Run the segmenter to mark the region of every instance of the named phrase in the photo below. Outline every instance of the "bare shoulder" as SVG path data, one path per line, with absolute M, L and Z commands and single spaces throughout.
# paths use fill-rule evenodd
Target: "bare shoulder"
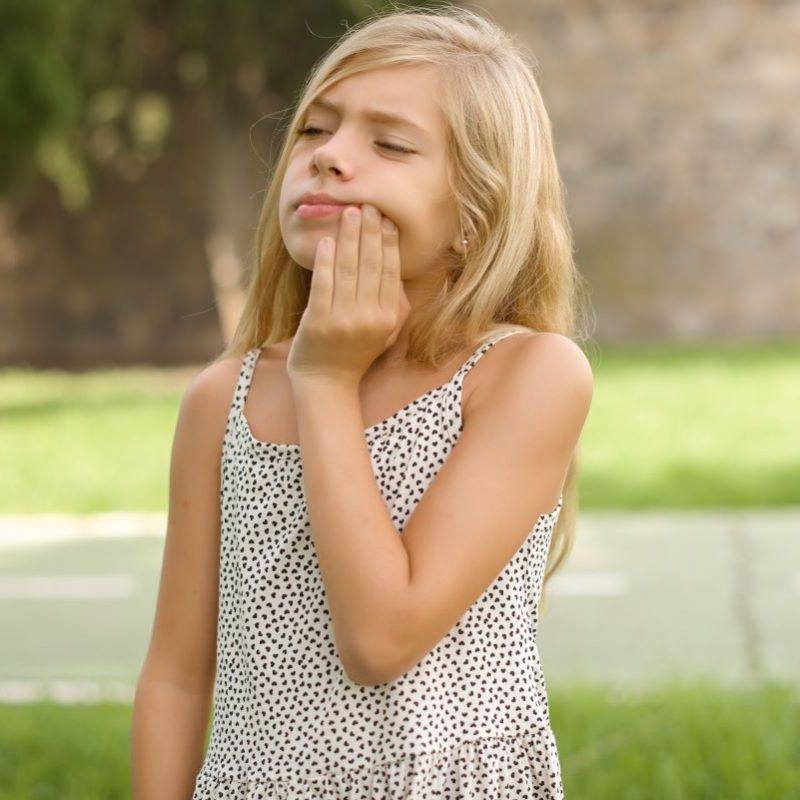
M 224 436 L 225 427 L 242 367 L 244 354 L 240 354 L 213 362 L 196 374 L 185 390 L 181 408 L 208 431 L 214 444 L 220 444 Z M 285 366 L 292 339 L 288 339 L 262 347 L 262 353 L 255 365 L 255 376 L 261 376 L 260 380 L 254 377 L 253 384 L 263 385 L 265 376 L 268 384 L 277 380 L 285 373 Z
M 558 333 L 542 332 L 526 336 L 517 337 L 521 340 L 516 355 L 520 365 L 525 371 L 532 370 L 539 379 L 550 375 L 557 380 L 566 380 L 581 383 L 591 389 L 593 382 L 593 377 L 590 362 L 580 346 L 568 337 Z
M 521 401 L 528 400 L 530 413 L 538 417 L 539 422 L 561 418 L 571 419 L 574 425 L 582 426 L 590 407 L 593 391 L 593 376 L 590 362 L 580 346 L 565 335 L 549 332 L 542 332 L 529 336 L 520 336 L 520 345 L 512 355 L 510 368 L 500 383 L 499 391 L 509 395 L 513 394 Z
M 185 391 L 181 403 L 181 414 L 188 415 L 197 426 L 197 431 L 205 430 L 214 438 L 221 442 L 227 420 L 227 416 L 241 369 L 243 356 L 239 355 L 226 358 L 212 363 L 200 370 L 190 382 Z
M 593 377 L 590 363 L 582 349 L 568 337 L 558 333 L 532 331 L 528 334 L 516 335 L 500 341 L 494 358 L 485 358 L 474 367 L 475 372 L 485 365 L 470 398 L 469 409 L 473 413 L 484 405 L 496 403 L 501 396 L 510 393 L 528 396 L 532 393 L 540 394 L 542 386 L 551 389 L 560 387 L 588 407 L 593 392 Z

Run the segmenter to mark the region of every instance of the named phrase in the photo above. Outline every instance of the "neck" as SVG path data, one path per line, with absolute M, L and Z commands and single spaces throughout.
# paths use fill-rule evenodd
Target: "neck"
M 370 367 L 369 372 L 379 371 L 385 368 L 397 368 L 406 366 L 406 356 L 408 345 L 408 329 L 405 325 L 395 342 L 375 359 Z

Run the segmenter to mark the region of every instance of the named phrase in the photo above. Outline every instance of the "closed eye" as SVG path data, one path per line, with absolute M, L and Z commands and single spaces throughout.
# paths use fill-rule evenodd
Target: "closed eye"
M 395 144 L 384 142 L 376 142 L 379 146 L 392 151 L 410 154 L 414 153 L 415 151 Z M 306 127 L 297 131 L 298 135 L 313 136 L 326 132 L 325 130 L 314 127 Z

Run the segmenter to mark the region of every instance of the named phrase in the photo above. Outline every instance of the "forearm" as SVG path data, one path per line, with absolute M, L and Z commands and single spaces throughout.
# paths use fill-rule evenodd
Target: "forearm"
M 294 382 L 293 387 L 301 448 L 304 487 L 307 498 L 310 524 L 337 640 L 343 650 L 342 657 L 358 660 L 365 654 L 380 648 L 390 640 L 389 633 L 401 613 L 410 582 L 408 556 L 376 482 L 364 433 L 364 425 L 357 388 L 335 384 Z
M 203 760 L 206 734 L 212 701 L 212 692 L 197 692 L 183 689 L 170 683 L 142 677 L 137 685 L 133 711 L 131 749 L 132 800 L 190 800 L 194 789 L 195 780 Z

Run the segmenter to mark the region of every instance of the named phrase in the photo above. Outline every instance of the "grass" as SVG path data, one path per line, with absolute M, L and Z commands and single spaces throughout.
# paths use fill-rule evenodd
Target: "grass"
M 797 456 L 800 427 L 796 406 L 800 391 L 800 342 L 779 342 L 763 345 L 742 344 L 599 347 L 587 349 L 595 377 L 593 403 L 581 438 L 580 499 L 582 509 L 620 508 L 633 509 L 658 508 L 772 507 L 800 504 L 800 460 Z M 131 511 L 163 511 L 167 509 L 170 449 L 180 401 L 185 387 L 201 367 L 176 369 L 119 369 L 73 374 L 57 371 L 3 370 L 0 374 L 0 451 L 13 454 L 13 468 L 0 471 L 0 513 Z
M 590 685 L 550 688 L 551 722 L 559 744 L 566 797 L 623 800 L 691 800 L 695 798 L 724 798 L 732 800 L 786 800 L 800 796 L 800 699 L 797 688 L 772 682 L 751 690 L 734 690 L 703 681 L 691 682 L 671 681 L 644 691 L 622 694 Z
M 664 684 L 646 691 L 625 694 L 601 685 L 553 686 L 549 688 L 551 721 L 558 743 L 566 800 L 702 800 L 720 798 L 735 800 L 789 800 L 800 796 L 800 699 L 796 688 L 770 682 L 750 690 L 734 690 L 701 682 Z M 0 787 L 4 800 L 114 800 L 129 797 L 131 705 L 113 703 L 66 706 L 43 702 L 23 705 L 0 705 Z

